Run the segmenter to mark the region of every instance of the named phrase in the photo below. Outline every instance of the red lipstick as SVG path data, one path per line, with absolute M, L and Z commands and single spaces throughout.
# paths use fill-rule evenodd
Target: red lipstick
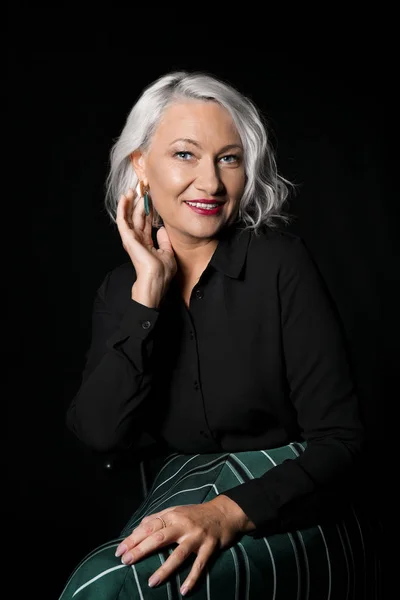
M 185 204 L 192 210 L 198 214 L 208 216 L 212 216 L 220 213 L 222 208 L 223 202 L 219 200 L 201 199 L 194 199 L 196 200 L 185 201 Z M 208 208 L 204 205 L 212 205 L 212 207 Z

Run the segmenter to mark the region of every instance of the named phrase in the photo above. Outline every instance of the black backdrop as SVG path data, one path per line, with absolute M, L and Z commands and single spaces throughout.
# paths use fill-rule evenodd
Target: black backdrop
M 371 488 L 378 511 L 383 487 L 379 455 L 384 442 L 383 425 L 386 402 L 392 393 L 395 372 L 394 289 L 398 245 L 395 200 L 388 192 L 385 156 L 385 84 L 382 71 L 382 54 L 366 39 L 350 35 L 334 46 L 322 35 L 305 50 L 301 43 L 268 44 L 266 38 L 238 39 L 219 50 L 207 33 L 205 46 L 179 35 L 174 45 L 166 34 L 164 43 L 140 34 L 141 51 L 138 55 L 133 42 L 117 35 L 92 33 L 91 44 L 69 26 L 60 39 L 63 16 L 50 13 L 50 26 L 43 25 L 44 12 L 31 11 L 10 30 L 19 34 L 9 46 L 9 100 L 11 137 L 15 145 L 10 166 L 17 166 L 5 213 L 6 263 L 14 262 L 5 282 L 11 300 L 5 319 L 11 330 L 2 346 L 9 363 L 9 470 L 13 500 L 12 540 L 21 554 L 29 586 L 40 586 L 44 598 L 56 599 L 72 566 L 93 546 L 115 533 L 138 497 L 138 484 L 123 471 L 103 469 L 104 458 L 82 447 L 64 428 L 64 412 L 76 388 L 90 338 L 91 305 L 95 290 L 108 270 L 126 259 L 116 229 L 111 226 L 102 205 L 110 145 L 121 129 L 127 114 L 143 87 L 171 68 L 205 69 L 230 81 L 248 95 L 266 112 L 275 134 L 280 172 L 298 185 L 298 194 L 291 199 L 290 210 L 296 217 L 289 229 L 301 235 L 315 258 L 338 307 L 343 322 L 371 449 Z

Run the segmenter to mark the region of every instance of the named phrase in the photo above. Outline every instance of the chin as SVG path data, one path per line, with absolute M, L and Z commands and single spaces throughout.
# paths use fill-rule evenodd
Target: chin
M 198 222 L 191 224 L 185 223 L 183 228 L 181 230 L 184 234 L 188 236 L 193 237 L 200 239 L 211 238 L 216 238 L 219 232 L 227 226 L 227 222 L 219 219 L 211 220 L 210 217 L 205 217 L 210 220 L 210 222 Z

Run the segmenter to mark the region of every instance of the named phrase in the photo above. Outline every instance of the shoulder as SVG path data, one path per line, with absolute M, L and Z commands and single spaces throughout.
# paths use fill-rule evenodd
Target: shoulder
M 309 251 L 303 238 L 299 235 L 284 229 L 265 227 L 257 233 L 251 233 L 248 253 L 248 257 L 251 261 L 265 265 L 266 260 L 269 265 L 277 267 L 294 265 L 305 261 L 307 262 L 313 260 Z
M 322 293 L 333 302 L 332 295 L 324 275 L 319 266 L 317 258 L 311 251 L 301 236 L 285 230 L 269 229 L 258 235 L 252 235 L 249 247 L 248 262 L 252 278 L 257 278 L 267 285 L 279 289 L 281 295 L 290 294 L 295 290 L 301 290 L 301 294 L 309 301 L 312 295 L 320 298 Z

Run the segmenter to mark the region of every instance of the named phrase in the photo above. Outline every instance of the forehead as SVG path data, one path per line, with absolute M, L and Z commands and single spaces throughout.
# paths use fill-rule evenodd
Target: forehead
M 179 101 L 168 106 L 162 116 L 154 134 L 153 142 L 162 141 L 170 143 L 177 138 L 190 138 L 200 142 L 210 141 L 215 139 L 219 143 L 240 143 L 240 137 L 232 117 L 226 109 L 216 102 L 212 101 Z

